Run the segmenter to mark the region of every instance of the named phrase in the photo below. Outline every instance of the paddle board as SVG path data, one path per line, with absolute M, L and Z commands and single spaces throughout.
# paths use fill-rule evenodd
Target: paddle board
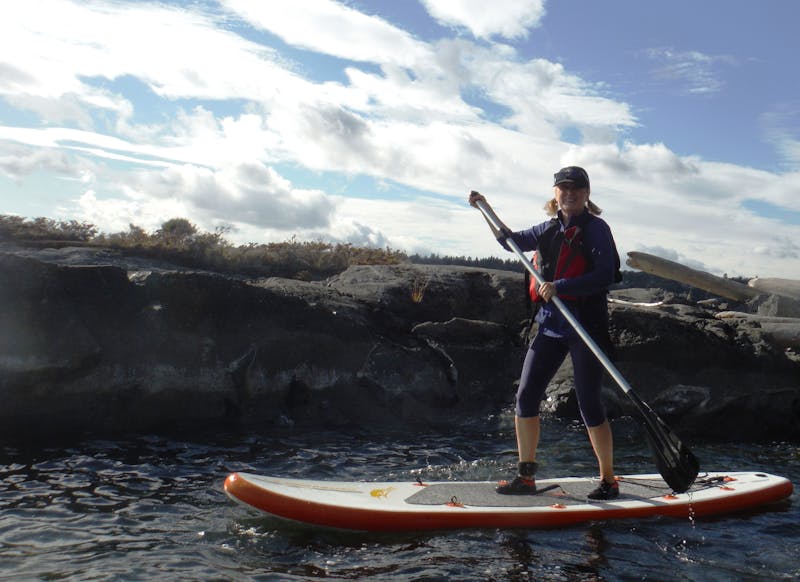
M 686 493 L 674 494 L 658 474 L 619 476 L 620 496 L 613 501 L 589 502 L 586 495 L 599 484 L 597 480 L 577 477 L 536 480 L 540 493 L 533 495 L 501 495 L 495 492 L 497 482 L 361 482 L 300 480 L 233 472 L 227 478 L 223 487 L 230 498 L 245 505 L 282 518 L 313 525 L 363 531 L 393 531 L 459 528 L 554 527 L 588 521 L 656 516 L 687 517 L 722 514 L 764 505 L 789 497 L 793 490 L 792 482 L 782 477 L 758 472 L 703 473 Z

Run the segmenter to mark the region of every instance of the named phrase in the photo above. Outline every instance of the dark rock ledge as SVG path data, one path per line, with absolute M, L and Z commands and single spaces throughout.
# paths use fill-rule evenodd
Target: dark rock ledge
M 355 266 L 323 283 L 271 278 L 255 280 L 187 269 L 103 250 L 80 248 L 31 250 L 4 245 L 0 251 L 0 431 L 7 436 L 47 438 L 62 433 L 94 434 L 214 426 L 455 426 L 463 421 L 509 412 L 526 343 L 528 315 L 521 273 L 452 266 Z M 638 393 L 682 435 L 731 440 L 800 440 L 800 363 L 795 353 L 771 345 L 756 322 L 714 318 L 715 308 L 686 302 L 661 289 L 626 289 L 613 292 L 614 297 L 635 302 L 662 300 L 662 305 L 646 307 L 632 303 L 611 303 L 616 365 Z M 576 417 L 568 360 L 549 389 L 546 411 L 565 418 Z M 608 409 L 617 418 L 633 411 L 622 392 L 607 378 Z

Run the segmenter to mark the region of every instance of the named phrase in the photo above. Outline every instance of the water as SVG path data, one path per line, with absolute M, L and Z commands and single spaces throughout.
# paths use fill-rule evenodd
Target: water
M 387 534 L 348 533 L 306 527 L 255 514 L 227 499 L 221 489 L 226 474 L 238 470 L 296 477 L 372 480 L 409 479 L 493 479 L 507 476 L 516 459 L 505 451 L 513 446 L 513 433 L 505 423 L 499 428 L 485 428 L 489 423 L 443 432 L 298 432 L 197 435 L 190 437 L 141 436 L 114 440 L 89 440 L 60 447 L 34 449 L 16 445 L 0 446 L 0 578 L 59 580 L 313 580 L 322 578 L 356 580 L 719 580 L 798 579 L 800 575 L 800 502 L 797 491 L 789 501 L 769 508 L 730 516 L 692 520 L 662 518 L 592 523 L 551 530 L 481 530 Z M 690 443 L 706 470 L 759 470 L 783 475 L 800 484 L 800 448 L 797 444 L 733 445 Z M 554 421 L 546 423 L 542 446 L 542 476 L 596 474 L 584 432 L 573 425 Z M 614 424 L 618 473 L 654 472 L 640 433 L 623 421 Z

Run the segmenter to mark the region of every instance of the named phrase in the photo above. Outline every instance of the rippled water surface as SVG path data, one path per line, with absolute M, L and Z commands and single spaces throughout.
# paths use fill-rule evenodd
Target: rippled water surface
M 460 431 L 404 433 L 287 431 L 282 433 L 210 434 L 188 438 L 152 436 L 113 440 L 90 440 L 47 448 L 6 445 L 0 448 L 0 579 L 150 580 L 154 579 L 231 580 L 309 580 L 322 578 L 378 580 L 708 580 L 800 578 L 800 500 L 796 491 L 789 501 L 757 511 L 693 521 L 666 518 L 601 522 L 548 530 L 478 530 L 389 534 L 336 532 L 297 525 L 253 513 L 227 499 L 221 489 L 225 476 L 235 470 L 294 477 L 365 480 L 422 479 L 493 479 L 507 476 L 514 466 L 512 431 L 507 428 L 463 427 Z M 800 481 L 800 448 L 797 444 L 731 445 L 691 443 L 705 470 L 761 470 L 789 477 L 797 485 Z M 582 429 L 554 421 L 544 425 L 541 477 L 596 474 L 591 452 Z M 615 423 L 618 473 L 655 472 L 641 435 L 631 424 Z

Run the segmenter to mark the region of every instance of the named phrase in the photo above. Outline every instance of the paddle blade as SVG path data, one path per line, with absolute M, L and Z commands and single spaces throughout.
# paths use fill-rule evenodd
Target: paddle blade
M 647 432 L 648 438 L 656 467 L 664 480 L 675 492 L 680 493 L 686 492 L 695 480 L 699 472 L 699 461 L 689 449 L 655 412 L 633 392 L 629 392 L 628 396 L 635 402 L 641 413 L 643 422 Z

